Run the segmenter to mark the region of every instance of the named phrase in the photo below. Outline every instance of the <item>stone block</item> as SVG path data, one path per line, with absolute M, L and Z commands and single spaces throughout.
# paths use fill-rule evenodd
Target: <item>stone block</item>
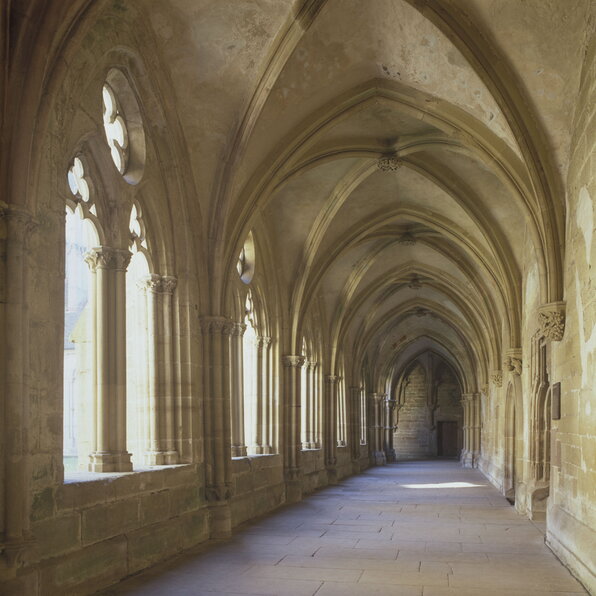
M 59 487 L 56 493 L 56 504 L 58 510 L 69 509 L 78 509 L 85 508 L 105 502 L 112 498 L 112 489 L 108 485 L 106 480 L 96 480 L 98 481 L 67 483 Z
M 51 487 L 47 487 L 42 490 L 37 492 L 33 495 L 31 507 L 31 521 L 34 522 L 50 517 L 54 514 L 55 504 L 54 491 Z
M 173 489 L 170 495 L 170 507 L 171 515 L 181 515 L 190 511 L 198 509 L 201 505 L 198 486 L 194 485 L 189 486 L 184 486 Z
M 50 567 L 42 569 L 40 584 L 40 596 L 60 596 L 91 593 L 115 583 L 128 574 L 127 559 L 127 542 L 125 537 L 121 536 L 89 546 L 81 550 L 63 557 Z
M 35 537 L 35 546 L 33 550 L 32 557 L 36 560 L 57 556 L 81 547 L 81 533 L 80 529 L 81 521 L 80 514 L 75 513 L 59 517 L 45 520 L 32 526 L 32 531 Z
M 139 502 L 138 498 L 97 506 L 87 510 L 83 511 L 82 526 L 82 538 L 83 544 L 87 544 L 91 543 L 122 534 L 134 528 L 138 527 L 139 521 Z
M 184 549 L 194 546 L 208 540 L 209 536 L 209 516 L 207 510 L 203 509 L 183 516 L 181 518 L 181 530 L 180 534 L 181 544 Z
M 162 472 L 164 476 L 164 482 L 166 486 L 171 487 L 193 484 L 199 480 L 200 476 L 200 471 L 196 465 L 187 464 L 165 469 Z
M 174 518 L 133 531 L 127 534 L 128 544 L 128 563 L 129 573 L 134 573 L 149 566 L 157 561 L 165 559 L 179 552 L 182 548 L 180 539 L 182 531 L 182 525 L 181 518 Z
M 115 498 L 117 499 L 126 498 L 141 493 L 158 491 L 164 487 L 164 470 L 158 469 L 146 472 L 140 472 L 126 475 L 115 479 L 112 484 Z
M 140 497 L 140 522 L 142 525 L 156 523 L 154 522 L 162 521 L 170 517 L 170 491 L 166 490 L 148 494 Z
M 0 579 L 0 593 L 4 596 L 26 596 L 38 594 L 39 586 L 38 570 L 29 570 L 25 575 L 21 575 L 8 581 L 2 582 Z

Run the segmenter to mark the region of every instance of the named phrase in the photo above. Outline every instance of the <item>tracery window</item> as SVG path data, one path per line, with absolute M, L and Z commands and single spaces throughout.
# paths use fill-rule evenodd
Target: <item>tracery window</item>
M 64 466 L 67 476 L 77 470 L 96 472 L 125 472 L 141 465 L 157 465 L 179 463 L 177 428 L 176 382 L 174 360 L 174 295 L 176 280 L 173 276 L 156 274 L 146 231 L 146 221 L 139 200 L 134 200 L 129 215 L 129 241 L 122 246 L 118 234 L 113 232 L 123 223 L 116 220 L 124 213 L 120 206 L 109 213 L 110 203 L 105 201 L 99 218 L 94 195 L 81 153 L 73 159 L 66 176 L 71 195 L 67 200 L 65 231 L 64 447 Z M 133 184 L 139 181 L 144 167 L 145 147 L 140 111 L 130 84 L 120 70 L 111 69 L 102 88 L 104 132 L 113 162 L 126 182 Z
M 107 142 L 110 149 L 111 157 L 120 174 L 124 174 L 127 170 L 129 157 L 129 140 L 127 127 L 123 117 L 118 100 L 111 86 L 106 82 L 103 87 L 102 91 L 103 107 L 103 124 Z
M 246 284 L 249 284 L 253 278 L 255 267 L 255 253 L 254 240 L 252 232 L 249 232 L 238 257 L 236 268 L 241 280 Z

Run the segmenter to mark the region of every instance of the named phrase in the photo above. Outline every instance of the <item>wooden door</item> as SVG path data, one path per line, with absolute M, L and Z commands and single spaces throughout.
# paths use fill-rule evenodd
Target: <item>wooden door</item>
M 458 426 L 456 421 L 440 421 L 438 424 L 438 455 L 445 457 L 454 457 L 458 456 Z

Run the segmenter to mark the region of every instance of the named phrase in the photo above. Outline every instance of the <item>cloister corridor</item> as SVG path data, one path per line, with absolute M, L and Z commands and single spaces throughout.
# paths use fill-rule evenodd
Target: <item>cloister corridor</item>
M 283 596 L 385 595 L 390 596 L 502 596 L 525 596 L 586 594 L 584 590 L 544 544 L 544 526 L 517 514 L 504 497 L 477 470 L 461 468 L 459 462 L 448 460 L 428 460 L 402 463 L 373 468 L 314 494 L 297 504 L 287 506 L 238 528 L 230 540 L 194 550 L 121 583 L 101 594 L 107 595 L 172 596 L 211 594 L 257 594 Z

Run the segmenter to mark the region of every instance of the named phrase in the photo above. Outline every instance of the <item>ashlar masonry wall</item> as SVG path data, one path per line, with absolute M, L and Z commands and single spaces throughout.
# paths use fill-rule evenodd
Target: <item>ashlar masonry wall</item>
M 547 542 L 552 549 L 589 589 L 596 593 L 596 535 L 593 529 L 596 525 L 596 239 L 595 234 L 596 218 L 596 39 L 593 35 L 586 55 L 575 113 L 571 161 L 568 173 L 565 272 L 566 327 L 563 340 L 553 346 L 553 381 L 561 382 L 561 419 L 552 422 L 552 482 L 547 514 Z

